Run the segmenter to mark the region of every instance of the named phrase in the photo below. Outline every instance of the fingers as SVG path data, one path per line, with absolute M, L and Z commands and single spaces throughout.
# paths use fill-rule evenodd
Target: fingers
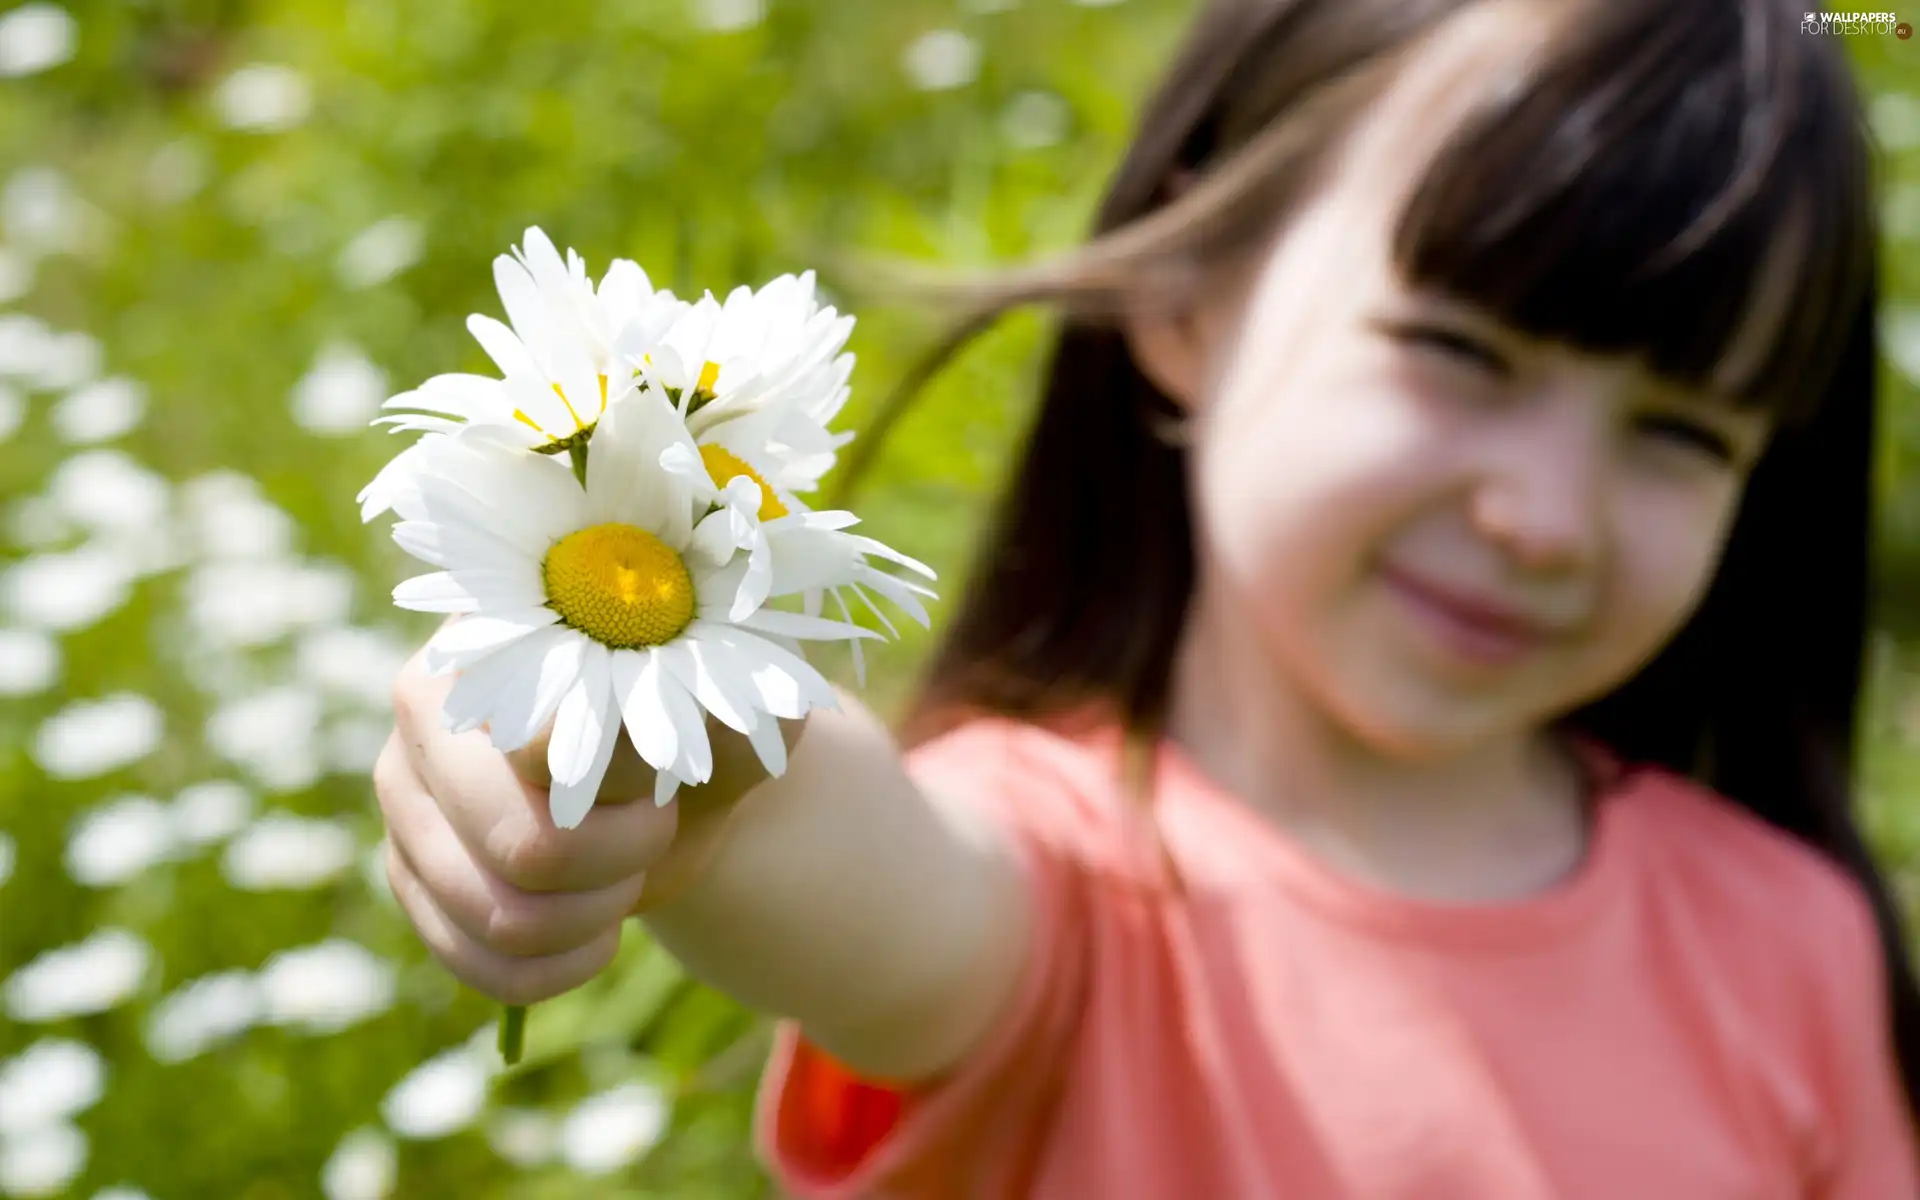
M 417 653 L 395 684 L 396 721 L 404 752 L 424 791 L 481 868 L 512 887 L 528 892 L 595 891 L 641 876 L 666 850 L 675 834 L 676 806 L 660 809 L 651 803 L 651 779 L 646 783 L 646 802 L 597 805 L 578 828 L 560 831 L 552 822 L 547 790 L 523 779 L 485 733 L 478 730 L 455 736 L 445 730 L 440 716 L 452 679 L 428 677 Z
M 388 877 L 396 899 L 432 953 L 463 983 L 507 1005 L 530 1005 L 566 993 L 592 979 L 611 962 L 619 949 L 620 926 L 616 924 L 587 944 L 563 953 L 538 957 L 513 957 L 492 950 L 471 938 L 443 912 L 396 845 L 390 841 L 387 854 Z
M 566 953 L 594 942 L 609 928 L 617 928 L 642 893 L 645 875 L 637 875 L 596 890 L 543 893 L 525 891 L 495 876 L 477 861 L 412 774 L 396 744 L 386 762 L 375 767 L 382 775 L 376 790 L 390 838 L 413 876 L 441 914 L 472 941 L 499 954 L 515 958 L 536 958 Z

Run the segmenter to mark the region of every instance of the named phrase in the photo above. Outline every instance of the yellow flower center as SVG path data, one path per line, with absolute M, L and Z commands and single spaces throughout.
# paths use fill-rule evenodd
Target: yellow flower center
M 701 457 L 715 486 L 723 489 L 732 479 L 743 475 L 749 477 L 761 490 L 761 503 L 758 515 L 762 523 L 788 515 L 788 510 L 778 498 L 771 486 L 746 462 L 718 445 L 708 444 L 699 446 Z
M 598 376 L 600 396 L 600 406 L 594 420 L 584 420 L 558 383 L 552 383 L 552 388 L 562 401 L 574 423 L 574 428 L 563 431 L 546 430 L 522 410 L 516 409 L 514 413 L 515 418 L 530 427 L 546 435 L 554 442 L 561 442 L 581 431 L 591 428 L 597 422 L 599 415 L 604 415 L 609 388 L 608 378 L 604 375 Z
M 691 576 L 682 558 L 652 533 L 627 524 L 609 523 L 582 529 L 553 544 L 543 563 L 543 578 L 550 606 L 572 627 L 612 649 L 631 649 L 668 644 L 694 619 L 696 600 Z

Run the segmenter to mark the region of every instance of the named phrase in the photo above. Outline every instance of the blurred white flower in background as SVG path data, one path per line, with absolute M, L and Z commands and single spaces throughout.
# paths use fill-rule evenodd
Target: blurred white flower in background
M 1881 319 L 1881 333 L 1884 354 L 1892 365 L 1913 385 L 1920 386 L 1920 306 L 1892 307 Z
M 116 1185 L 95 1193 L 91 1200 L 151 1200 L 150 1196 L 139 1188 L 129 1185 Z
M 151 947 L 127 929 L 101 929 L 80 943 L 45 951 L 14 973 L 1 990 L 9 1017 L 24 1023 L 44 1023 L 105 1011 L 119 1005 L 140 986 L 152 957 Z
M 1897 240 L 1920 239 L 1920 182 L 1896 182 L 1886 186 L 1883 207 L 1882 222 L 1888 236 Z
M 176 837 L 185 845 L 204 846 L 226 839 L 247 825 L 254 811 L 255 800 L 251 791 L 237 782 L 225 780 L 209 780 L 187 786 L 175 794 L 170 811 Z
M 337 822 L 272 811 L 249 826 L 227 845 L 222 861 L 222 873 L 230 885 L 242 891 L 299 890 L 323 886 L 347 871 L 354 862 L 357 846 L 352 830 Z
M 39 554 L 19 562 L 0 579 L 8 612 L 20 624 L 53 632 L 69 632 L 90 627 L 120 609 L 128 601 L 136 573 L 133 566 L 103 546 L 89 545 L 71 551 Z
M 349 614 L 357 579 L 351 570 L 335 562 L 280 560 L 202 562 L 193 568 L 185 583 L 187 617 L 203 649 L 236 649 L 273 644 L 301 627 L 341 623 Z
M 214 103 L 221 120 L 230 128 L 251 132 L 276 132 L 292 128 L 303 122 L 309 114 L 312 101 L 310 86 L 298 71 L 285 65 L 260 63 L 241 67 L 228 76 L 215 91 Z
M 36 2 L 20 6 L 0 17 L 0 77 L 18 78 L 38 73 L 66 63 L 74 56 L 78 39 L 78 28 L 74 18 L 62 8 L 52 3 Z
M 331 939 L 312 946 L 283 951 L 273 956 L 258 974 L 267 1022 L 322 1035 L 336 1033 L 388 1009 L 393 1003 L 396 984 L 396 968 L 359 944 L 345 939 Z
M 337 343 L 323 348 L 309 372 L 294 386 L 291 408 L 296 421 L 310 432 L 320 434 L 361 434 L 388 394 L 386 375 L 351 344 Z
M 147 697 L 133 693 L 119 693 L 94 701 L 73 702 L 42 724 L 35 736 L 32 755 L 43 771 L 54 778 L 70 780 L 97 777 L 144 758 L 158 746 L 165 727 L 160 709 Z
M 9 440 L 20 428 L 26 419 L 28 408 L 26 399 L 17 389 L 0 383 L 0 441 Z
M 34 278 L 34 267 L 32 261 L 25 256 L 0 244 L 0 303 L 6 303 L 21 298 L 32 289 Z
M 12 877 L 17 855 L 17 849 L 13 837 L 0 831 L 0 885 L 4 885 Z
M 903 60 L 905 70 L 917 88 L 932 91 L 956 89 L 973 82 L 978 73 L 981 55 L 978 44 L 964 33 L 951 29 L 937 29 L 924 34 L 908 47 Z
M 101 367 L 101 351 L 99 343 L 89 335 L 78 331 L 68 331 L 55 334 L 43 344 L 41 357 L 34 370 L 25 376 L 28 385 L 43 391 L 62 391 L 81 387 L 97 377 Z M 58 410 L 53 415 L 57 424 Z
M 23 1198 L 60 1196 L 85 1167 L 88 1153 L 88 1141 L 84 1133 L 70 1124 L 59 1122 L 33 1128 L 18 1136 L 0 1138 L 0 1194 Z
M 93 444 L 120 438 L 136 429 L 144 418 L 146 410 L 146 392 L 143 385 L 123 377 L 114 377 L 80 387 L 59 401 L 50 412 L 50 419 L 59 437 L 72 444 Z
M 90 1045 L 69 1039 L 47 1038 L 34 1043 L 11 1060 L 0 1063 L 0 1137 L 18 1135 L 38 1126 L 63 1121 L 92 1107 L 105 1094 L 106 1062 Z
M 443 1138 L 468 1127 L 481 1115 L 495 1068 L 488 1054 L 472 1041 L 438 1055 L 419 1065 L 394 1086 L 380 1104 L 385 1123 L 398 1135 L 415 1140 Z
M 157 203 L 164 205 L 177 204 L 197 194 L 205 185 L 209 170 L 206 152 L 192 140 L 180 139 L 165 144 L 155 151 L 147 166 L 145 184 L 148 196 Z
M 963 0 L 961 7 L 963 11 L 978 15 L 991 15 L 1011 11 L 1018 7 L 1018 0 Z
M 146 796 L 120 796 L 82 815 L 68 844 L 65 863 L 72 879 L 86 887 L 103 888 L 124 884 L 155 865 L 170 860 L 178 844 L 171 809 Z
M 390 711 L 392 683 L 414 650 L 410 643 L 389 629 L 345 625 L 316 628 L 301 633 L 295 645 L 295 664 L 300 678 L 314 687 L 381 712 Z
M 696 7 L 696 19 L 701 27 L 712 32 L 735 32 L 756 26 L 765 19 L 765 0 L 698 0 Z
M 322 708 L 320 695 L 299 685 L 278 685 L 224 702 L 208 719 L 204 734 L 208 746 L 269 790 L 297 791 L 312 785 L 322 774 L 319 739 Z
M 0 222 L 12 244 L 33 255 L 46 255 L 82 251 L 100 240 L 106 224 L 105 214 L 81 197 L 58 170 L 41 164 L 17 169 L 0 192 Z
M 164 477 L 118 450 L 102 449 L 76 453 L 59 464 L 48 481 L 46 493 L 70 521 L 94 533 L 135 534 L 148 538 L 166 521 L 171 487 Z
M 1011 147 L 1022 150 L 1037 150 L 1056 145 L 1064 139 L 1069 129 L 1071 114 L 1066 102 L 1053 93 L 1044 91 L 1026 91 L 1013 98 L 1004 111 L 1000 122 L 1002 135 Z
M 391 1194 L 397 1180 L 397 1153 L 391 1139 L 378 1130 L 369 1127 L 356 1130 L 345 1137 L 323 1168 L 320 1185 L 327 1200 L 382 1200 Z
M 219 468 L 181 484 L 177 494 L 182 520 L 197 556 L 225 559 L 277 558 L 291 553 L 297 525 L 292 517 L 265 497 L 257 480 L 233 470 Z
M 585 1175 L 606 1175 L 630 1164 L 657 1144 L 666 1129 L 670 1114 L 670 1105 L 662 1091 L 643 1082 L 630 1082 L 584 1100 L 564 1119 L 559 1136 L 560 1155 L 569 1166 Z
M 370 773 L 391 734 L 392 726 L 391 717 L 361 714 L 339 717 L 331 722 L 323 735 L 321 752 L 327 770 L 335 774 L 364 775 Z
M 363 289 L 386 282 L 416 264 L 420 259 L 424 248 L 425 232 L 420 222 L 403 216 L 390 216 L 360 231 L 342 250 L 336 264 L 337 273 L 344 284 L 351 289 Z M 384 391 L 374 403 L 386 398 Z
M 1869 119 L 1877 140 L 1887 151 L 1894 152 L 1920 147 L 1920 96 L 1898 92 L 1886 92 L 1872 98 L 1869 108 Z
M 247 1031 L 261 1019 L 265 1006 L 260 987 L 250 972 L 237 969 L 208 974 L 185 984 L 158 1003 L 146 1023 L 145 1043 L 155 1059 L 166 1064 L 188 1060 Z
M 485 1133 L 490 1147 L 503 1160 L 524 1169 L 540 1166 L 552 1160 L 558 1152 L 559 1126 L 555 1116 L 542 1109 L 522 1108 L 507 1108 L 495 1111 L 489 1118 Z
M 44 633 L 35 630 L 6 628 L 0 630 L 0 697 L 20 697 L 39 694 L 50 689 L 60 680 L 62 673 L 62 657 L 59 643 Z
M 56 391 L 79 387 L 98 376 L 102 357 L 98 342 L 87 334 L 75 331 L 57 332 L 38 319 L 24 313 L 0 314 L 0 375 L 18 379 L 31 390 Z

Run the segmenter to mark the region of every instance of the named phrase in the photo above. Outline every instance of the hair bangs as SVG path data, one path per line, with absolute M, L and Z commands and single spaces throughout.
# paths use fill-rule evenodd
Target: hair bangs
M 1522 332 L 1596 353 L 1637 355 L 1655 374 L 1744 407 L 1761 407 L 1793 422 L 1810 416 L 1836 369 L 1851 322 L 1868 289 L 1874 242 L 1870 173 L 1850 74 L 1815 38 L 1794 38 L 1760 0 L 1744 4 L 1673 5 L 1652 0 L 1617 0 L 1582 8 L 1528 76 L 1477 112 L 1438 153 L 1412 195 L 1395 235 L 1395 262 L 1409 286 L 1431 288 L 1478 306 Z

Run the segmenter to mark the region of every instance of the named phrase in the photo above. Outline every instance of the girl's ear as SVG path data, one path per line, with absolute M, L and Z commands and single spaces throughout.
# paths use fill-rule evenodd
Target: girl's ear
M 1204 402 L 1208 368 L 1239 309 L 1242 289 L 1249 278 L 1243 266 L 1175 261 L 1159 264 L 1164 273 L 1150 286 L 1155 292 L 1125 314 L 1121 325 L 1138 368 L 1161 392 L 1190 414 Z M 1190 168 L 1181 167 L 1172 172 L 1162 188 L 1163 205 L 1177 202 L 1197 184 L 1199 176 Z
M 1124 319 L 1123 328 L 1130 352 L 1137 366 L 1153 385 L 1182 409 L 1192 414 L 1198 405 L 1208 349 L 1198 314 L 1189 307 L 1172 312 L 1160 311 L 1132 314 Z

